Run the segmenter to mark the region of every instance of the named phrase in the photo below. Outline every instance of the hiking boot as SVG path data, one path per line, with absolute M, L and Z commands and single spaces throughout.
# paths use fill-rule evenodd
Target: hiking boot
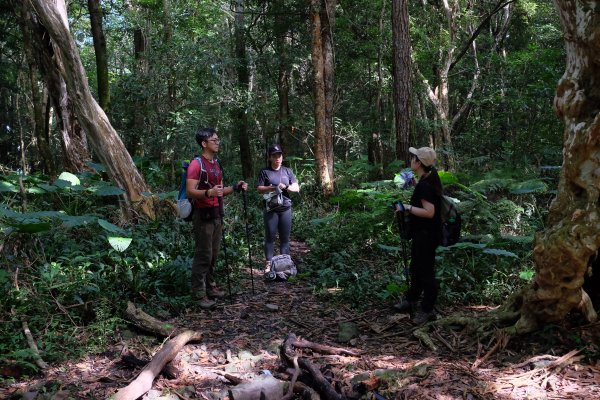
M 435 313 L 433 312 L 429 312 L 419 311 L 415 317 L 413 318 L 412 322 L 417 325 L 422 325 L 426 323 L 427 322 L 432 321 L 436 319 Z
M 217 287 L 209 287 L 207 290 L 207 296 L 212 299 L 216 298 L 219 299 L 225 297 L 226 294 L 225 291 L 221 290 Z
M 204 297 L 200 299 L 198 303 L 201 309 L 209 309 L 214 307 L 216 303 L 216 302 L 212 300 L 207 297 Z
M 414 302 L 410 302 L 406 300 L 403 300 L 403 301 L 397 304 L 393 305 L 393 307 L 397 312 L 404 313 L 410 313 L 415 307 L 416 303 Z

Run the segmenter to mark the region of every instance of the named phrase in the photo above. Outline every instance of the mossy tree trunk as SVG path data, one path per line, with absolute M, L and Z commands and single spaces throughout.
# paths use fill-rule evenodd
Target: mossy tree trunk
M 546 230 L 536 237 L 534 252 L 536 274 L 532 286 L 526 291 L 520 319 L 515 326 L 518 332 L 529 331 L 549 322 L 560 321 L 573 309 L 577 307 L 582 299 L 584 277 L 592 259 L 600 247 L 600 44 L 600 3 L 589 0 L 555 0 L 563 28 L 567 59 L 565 72 L 558 84 L 554 104 L 557 113 L 565 122 L 563 164 L 557 195 L 551 206 Z

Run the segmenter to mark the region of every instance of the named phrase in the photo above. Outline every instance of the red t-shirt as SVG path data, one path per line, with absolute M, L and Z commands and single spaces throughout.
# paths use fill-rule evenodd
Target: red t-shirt
M 199 180 L 198 189 L 203 190 L 209 189 L 217 185 L 222 184 L 222 172 L 219 163 L 215 161 L 211 161 L 202 156 L 201 157 L 205 172 L 202 171 L 199 161 L 195 159 L 191 161 L 187 171 L 187 179 Z M 217 197 L 210 197 L 212 198 L 193 199 L 193 204 L 195 208 L 206 208 L 219 207 L 219 202 Z

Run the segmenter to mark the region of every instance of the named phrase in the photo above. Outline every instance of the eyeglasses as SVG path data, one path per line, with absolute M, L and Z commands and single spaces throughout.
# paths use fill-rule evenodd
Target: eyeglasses
M 209 139 L 206 141 L 210 142 L 214 142 L 212 143 L 218 144 L 220 143 L 220 139 Z

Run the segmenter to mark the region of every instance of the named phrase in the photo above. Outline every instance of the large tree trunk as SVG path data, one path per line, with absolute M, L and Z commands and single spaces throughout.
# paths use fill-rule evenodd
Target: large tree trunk
M 92 34 L 95 53 L 97 81 L 97 85 L 99 104 L 102 109 L 109 114 L 110 100 L 110 95 L 108 73 L 108 61 L 105 34 L 104 36 L 102 17 L 103 19 L 103 11 L 99 0 L 88 0 L 88 8 L 90 15 L 91 30 Z
M 248 102 L 250 77 L 246 52 L 244 9 L 244 4 L 243 0 L 235 0 L 235 6 L 234 32 L 235 42 L 235 49 L 236 69 L 238 81 L 238 88 L 240 96 L 240 104 L 234 112 L 236 127 L 240 149 L 240 154 L 242 169 L 242 174 L 245 180 L 253 175 L 253 166 L 248 133 Z
M 21 3 L 15 8 L 16 14 L 20 16 L 18 19 L 21 28 L 26 58 L 28 65 L 28 75 L 31 88 L 31 101 L 33 130 L 36 143 L 41 160 L 49 176 L 53 179 L 57 176 L 57 171 L 49 143 L 46 136 L 45 109 L 44 103 L 45 91 L 38 83 L 38 66 L 40 63 L 36 60 L 34 47 L 33 43 L 34 39 L 33 29 L 28 16 L 28 11 L 26 3 Z M 17 6 L 17 1 L 12 3 Z
M 322 48 L 321 23 L 321 0 L 311 0 L 311 8 L 310 12 L 312 39 L 312 58 L 314 85 L 313 89 L 314 93 L 314 116 L 315 120 L 314 145 L 314 150 L 316 165 L 317 179 L 325 195 L 333 193 L 333 183 L 329 174 L 327 166 L 326 146 L 325 139 L 326 132 L 325 101 L 325 90 L 323 64 L 324 64 Z
M 25 23 L 32 34 L 32 43 L 36 51 L 41 74 L 47 86 L 51 104 L 57 114 L 58 126 L 61 136 L 61 145 L 63 153 L 63 169 L 75 173 L 90 170 L 86 163 L 91 160 L 88 148 L 87 139 L 81 128 L 74 110 L 74 106 L 68 93 L 66 83 L 60 72 L 61 67 L 58 62 L 58 57 L 55 57 L 55 51 L 52 45 L 49 32 L 40 22 L 36 15 L 28 9 Z M 50 115 L 48 108 L 44 118 L 44 132 L 45 140 L 49 142 L 49 121 Z M 25 6 L 29 3 L 21 3 Z
M 396 141 L 396 158 L 404 161 L 409 165 L 409 142 L 411 111 L 410 113 L 411 84 L 412 73 L 411 70 L 411 54 L 409 28 L 408 0 L 392 0 L 392 25 L 393 47 L 393 86 Z
M 521 310 L 521 317 L 516 326 L 519 332 L 535 329 L 545 323 L 562 320 L 569 311 L 578 306 L 582 296 L 582 287 L 586 271 L 590 265 L 591 259 L 600 249 L 600 92 L 598 84 L 600 77 L 600 15 L 597 2 L 589 0 L 555 0 L 559 12 L 564 33 L 567 58 L 566 70 L 558 85 L 554 103 L 557 113 L 565 121 L 563 163 L 557 196 L 551 206 L 546 230 L 536 237 L 534 252 L 536 271 L 534 283 L 526 293 L 525 300 Z
M 328 110 L 328 98 L 327 93 L 325 49 L 323 42 L 323 35 L 324 27 L 322 19 L 324 15 L 327 15 L 327 7 L 323 8 L 321 0 L 311 0 L 311 9 L 310 13 L 312 38 L 312 58 L 314 81 L 314 88 L 315 142 L 314 149 L 317 175 L 317 179 L 324 195 L 328 196 L 332 194 L 334 189 L 333 165 L 329 166 L 330 160 L 333 160 L 332 138 L 327 137 L 331 134 L 333 127 L 333 121 L 328 121 L 328 117 L 332 119 L 332 108 Z M 327 26 L 332 27 L 328 23 Z M 329 100 L 333 100 L 330 96 Z
M 125 199 L 130 206 L 134 205 L 144 215 L 153 218 L 155 213 L 151 205 L 151 199 L 142 196 L 141 192 L 147 192 L 148 188 L 117 133 L 111 125 L 106 115 L 94 99 L 90 91 L 84 69 L 79 56 L 78 50 L 69 32 L 64 1 L 60 0 L 30 0 L 41 21 L 48 31 L 52 40 L 56 60 L 62 76 L 65 80 L 68 92 L 71 97 L 78 119 L 87 135 L 94 150 L 106 169 L 113 183 L 125 191 Z

